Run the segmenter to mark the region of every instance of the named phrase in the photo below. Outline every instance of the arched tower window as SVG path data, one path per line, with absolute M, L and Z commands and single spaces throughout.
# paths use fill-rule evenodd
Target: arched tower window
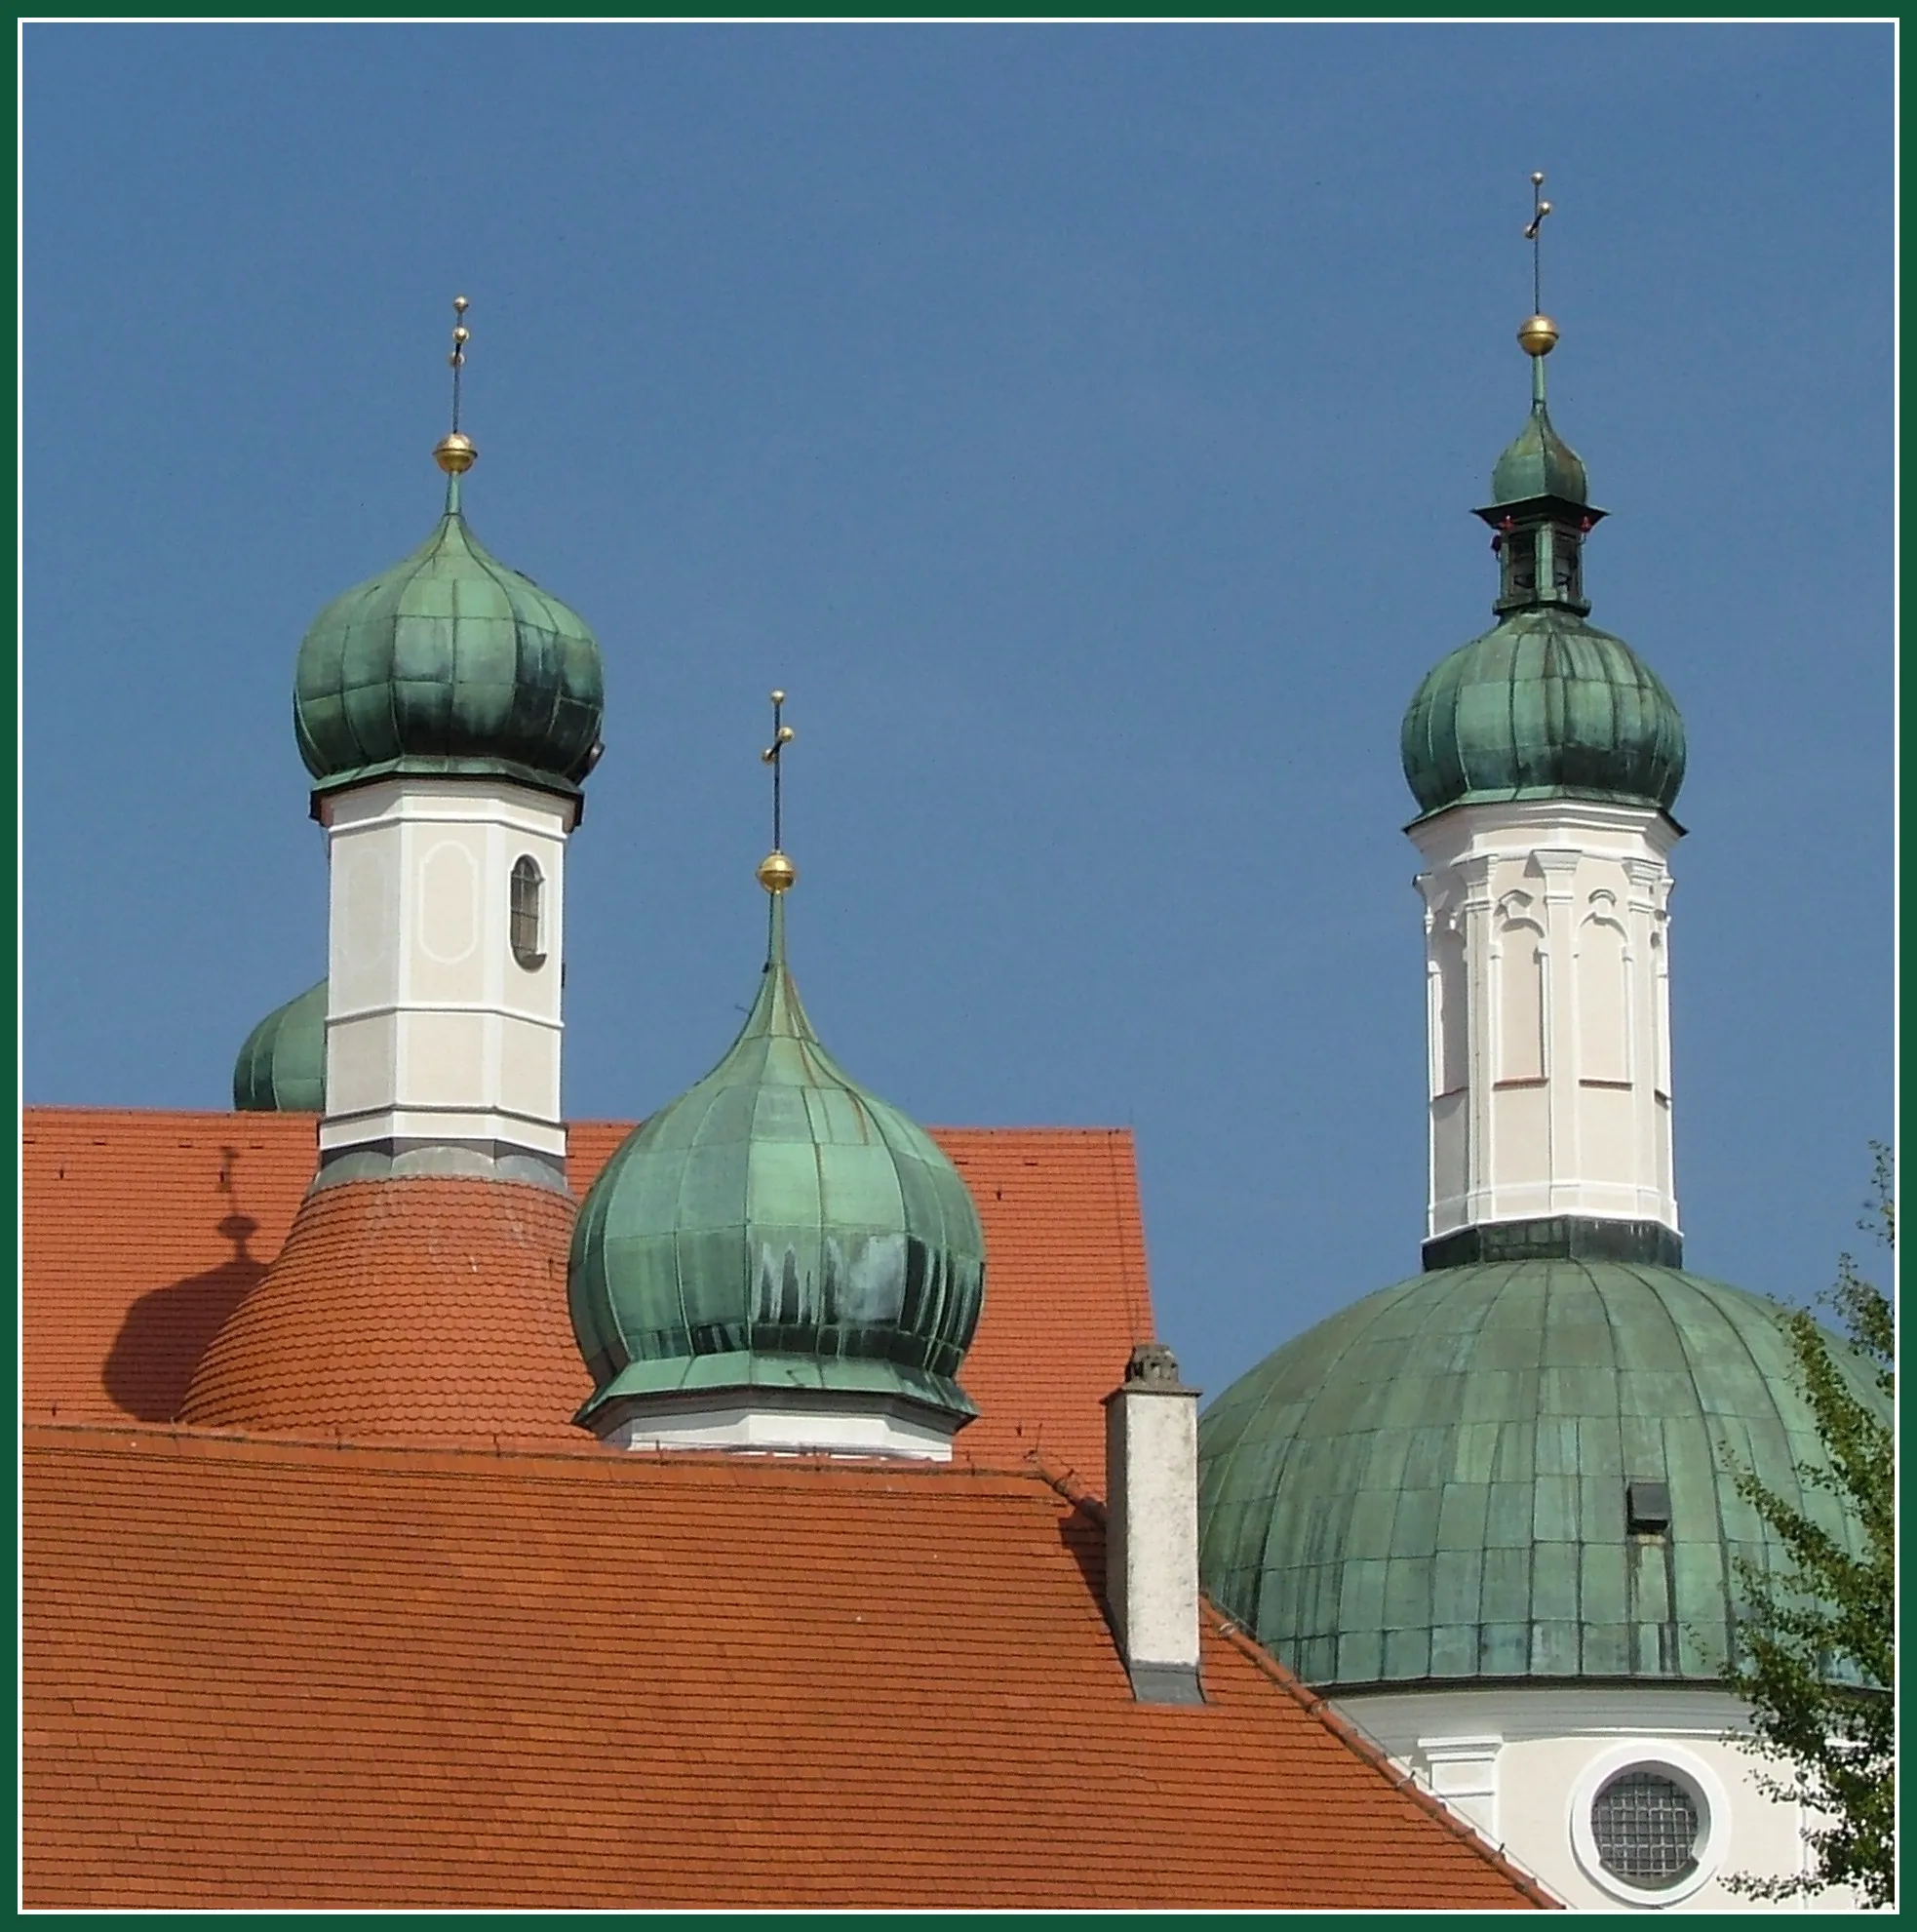
M 1447 927 L 1436 933 L 1432 950 L 1436 967 L 1432 989 L 1435 1007 L 1431 1025 L 1432 1098 L 1462 1090 L 1468 1083 L 1467 1001 L 1464 937 L 1456 929 Z
M 513 957 L 523 968 L 533 971 L 543 965 L 546 957 L 543 930 L 543 875 L 534 858 L 524 854 L 515 861 L 510 876 L 510 905 L 509 937 Z
M 1629 992 L 1625 933 L 1609 914 L 1610 894 L 1592 893 L 1593 910 L 1580 930 L 1578 967 L 1580 986 L 1583 1080 L 1587 1084 L 1615 1086 L 1628 1085 L 1631 1078 L 1628 1027 Z
M 1670 1045 L 1668 1026 L 1668 985 L 1666 950 L 1663 934 L 1654 929 L 1651 938 L 1654 984 L 1654 1000 L 1652 1019 L 1654 1031 L 1654 1077 L 1657 1095 L 1668 1102 L 1671 1088 Z
M 1527 894 L 1511 893 L 1502 902 L 1497 979 L 1499 1058 L 1496 1077 L 1499 1084 L 1541 1083 L 1545 1077 L 1544 1045 L 1544 930 L 1527 915 L 1531 902 Z

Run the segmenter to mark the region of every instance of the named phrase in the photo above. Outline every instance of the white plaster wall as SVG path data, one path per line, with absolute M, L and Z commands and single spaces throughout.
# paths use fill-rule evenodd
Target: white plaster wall
M 948 1463 L 952 1458 L 951 1434 L 928 1421 L 856 1408 L 827 1397 L 808 1406 L 761 1407 L 721 1399 L 700 1406 L 676 1406 L 622 1419 L 605 1430 L 600 1439 L 610 1447 L 629 1450 L 717 1449 L 773 1454 L 819 1454 L 841 1457 L 878 1456 Z
M 1668 1013 L 1668 852 L 1680 833 L 1663 813 L 1575 800 L 1454 808 L 1410 829 L 1428 868 L 1418 876 L 1427 935 L 1429 1126 L 1428 1239 L 1485 1223 L 1570 1214 L 1678 1225 L 1671 1145 Z
M 1802 1808 L 1774 1799 L 1758 1788 L 1762 1761 L 1733 1739 L 1748 1727 L 1748 1709 L 1724 1692 L 1701 1687 L 1540 1684 L 1376 1693 L 1339 1698 L 1340 1709 L 1456 1812 L 1573 1908 L 1615 1911 L 1834 1910 L 1855 1905 L 1848 1893 L 1829 1893 L 1779 1907 L 1741 1897 L 1723 1882 L 1732 1873 L 1784 1876 L 1807 1867 Z M 1644 1893 L 1603 1872 L 1588 1833 L 1589 1806 L 1610 1776 L 1641 1764 L 1691 1785 L 1706 1813 L 1698 1874 L 1666 1893 Z
M 498 1140 L 551 1155 L 564 1155 L 561 1068 L 565 842 L 576 814 L 569 801 L 507 783 L 400 777 L 324 800 L 330 855 L 330 1001 L 327 1046 L 328 1112 L 319 1136 L 326 1151 L 393 1140 Z M 529 970 L 513 958 L 510 941 L 510 876 L 521 855 L 530 856 L 542 872 L 542 963 Z
M 1128 1663 L 1197 1669 L 1198 1620 L 1196 1392 L 1126 1384 L 1107 1399 L 1108 1597 L 1121 1649 Z

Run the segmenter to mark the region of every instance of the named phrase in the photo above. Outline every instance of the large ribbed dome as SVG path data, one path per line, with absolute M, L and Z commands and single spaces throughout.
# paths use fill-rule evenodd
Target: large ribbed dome
M 1562 605 L 1513 611 L 1491 630 L 1447 656 L 1423 680 L 1406 713 L 1401 733 L 1402 769 L 1423 813 L 1456 805 L 1571 796 L 1670 809 L 1681 786 L 1685 765 L 1684 729 L 1676 705 L 1659 679 L 1624 641 L 1592 626 Z
M 975 1206 L 959 1173 L 919 1125 L 853 1083 L 824 1051 L 803 1011 L 784 960 L 782 898 L 773 897 L 771 948 L 754 1007 L 734 1045 L 711 1074 L 638 1128 L 612 1156 L 583 1203 L 570 1252 L 569 1290 L 573 1330 L 596 1387 L 582 1423 L 628 1399 L 728 1389 L 812 1390 L 919 1404 L 961 1424 L 976 1412 L 956 1378 L 983 1307 L 984 1241 Z
M 234 1107 L 240 1111 L 324 1112 L 325 1097 L 325 1034 L 329 984 L 325 979 L 265 1016 L 250 1033 L 236 1060 L 233 1078 Z
M 1532 1260 L 1439 1269 L 1366 1298 L 1278 1350 L 1221 1396 L 1200 1423 L 1201 1572 L 1211 1597 L 1306 1680 L 1320 1685 L 1513 1677 L 1718 1679 L 1733 1642 L 1736 1557 L 1777 1562 L 1780 1552 L 1731 1478 L 1729 1456 L 1861 1553 L 1863 1532 L 1797 1470 L 1826 1464 L 1778 1304 L 1672 1268 L 1571 1260 Z M 1866 1363 L 1833 1340 L 1857 1398 L 1880 1412 L 1885 1404 Z M 1667 1534 L 1632 1527 L 1633 1484 L 1639 1513 L 1666 1512 Z
M 401 564 L 334 599 L 317 617 L 298 650 L 294 699 L 295 730 L 302 758 L 323 792 L 391 773 L 495 774 L 572 794 L 596 758 L 603 713 L 603 674 L 598 643 L 576 613 L 485 551 L 466 525 L 454 495 L 431 537 Z

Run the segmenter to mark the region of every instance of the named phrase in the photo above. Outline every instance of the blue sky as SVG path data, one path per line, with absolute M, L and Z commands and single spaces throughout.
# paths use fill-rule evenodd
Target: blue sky
M 1691 1267 L 1797 1299 L 1828 1281 L 1893 1109 L 1893 35 L 1889 26 L 1271 25 L 1205 26 L 35 26 L 25 29 L 24 1091 L 29 1102 L 218 1108 L 250 1024 L 324 970 L 325 862 L 289 720 L 293 652 L 320 606 L 420 542 L 437 516 L 450 296 L 473 298 L 466 420 L 483 453 L 465 500 L 477 535 L 587 616 L 607 659 L 607 748 L 568 860 L 567 1109 L 576 1117 L 637 1117 L 702 1075 L 730 1042 L 763 946 L 765 690 L 789 688 L 793 963 L 815 1023 L 848 1071 L 929 1124 L 1126 1124 L 1137 1130 L 1158 1321 L 1192 1378 L 1212 1392 L 1334 1308 L 1416 1270 L 1423 1205 L 1422 965 L 1397 723 L 1424 670 L 1488 624 L 1494 567 L 1471 510 L 1526 407 L 1528 171 L 1547 170 L 1552 411 L 1610 513 L 1586 559 L 1594 621 L 1629 639 L 1677 695 L 1690 736 L 1672 945 L 1679 1184 Z

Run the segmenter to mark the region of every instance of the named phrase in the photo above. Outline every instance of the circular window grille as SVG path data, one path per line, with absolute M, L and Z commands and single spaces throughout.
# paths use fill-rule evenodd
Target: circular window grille
M 1614 1777 L 1602 1788 L 1592 1805 L 1591 1828 L 1599 1857 L 1604 1869 L 1632 1885 L 1655 1891 L 1677 1884 L 1696 1871 L 1701 1825 L 1698 1802 L 1691 1793 L 1669 1777 L 1652 1771 L 1634 1770 Z

